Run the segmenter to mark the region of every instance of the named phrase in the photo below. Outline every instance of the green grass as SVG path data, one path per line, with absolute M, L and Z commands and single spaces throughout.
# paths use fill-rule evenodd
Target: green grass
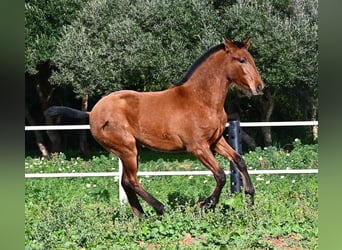
M 215 182 L 212 176 L 172 176 L 140 177 L 141 185 L 166 205 L 166 213 L 160 217 L 156 216 L 152 208 L 142 201 L 147 216 L 141 219 L 134 218 L 128 205 L 120 205 L 118 194 L 118 181 L 116 177 L 78 178 L 56 178 L 26 179 L 25 198 L 25 241 L 26 249 L 207 249 L 317 249 L 318 235 L 318 176 L 314 174 L 305 175 L 269 175 L 251 176 L 256 189 L 255 204 L 252 208 L 248 207 L 247 197 L 242 194 L 231 195 L 228 182 L 224 189 L 219 204 L 214 211 L 201 211 L 196 204 L 213 191 Z M 271 147 L 250 152 L 244 155 L 250 169 L 317 168 L 318 157 L 317 152 L 317 145 L 303 145 L 295 141 L 294 149 L 290 152 Z M 27 157 L 25 163 L 26 173 L 53 172 L 74 172 L 117 171 L 117 159 L 111 155 L 105 154 L 86 160 L 79 158 L 68 158 L 63 154 L 56 154 L 50 160 Z M 199 161 L 180 155 L 168 155 L 144 152 L 140 159 L 142 170 L 189 170 L 204 170 Z M 228 170 L 230 164 L 218 156 L 219 163 Z

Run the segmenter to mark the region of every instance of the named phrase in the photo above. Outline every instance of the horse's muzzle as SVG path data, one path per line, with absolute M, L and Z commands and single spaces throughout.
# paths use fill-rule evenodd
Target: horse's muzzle
M 263 94 L 263 87 L 260 83 L 258 86 L 257 84 L 256 90 L 257 94 Z
M 255 90 L 251 89 L 252 94 L 255 95 L 263 95 L 264 84 L 263 86 L 263 84 L 259 84 L 257 85 Z

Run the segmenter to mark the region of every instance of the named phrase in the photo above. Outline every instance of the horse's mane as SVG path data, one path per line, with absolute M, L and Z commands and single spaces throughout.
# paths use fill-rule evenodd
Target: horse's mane
M 194 72 L 209 56 L 225 47 L 223 43 L 222 43 L 211 48 L 200 57 L 190 66 L 188 70 L 183 76 L 179 82 L 172 84 L 178 86 L 179 86 L 185 83 L 191 76 Z
M 179 86 L 184 84 L 191 76 L 194 72 L 209 56 L 218 51 L 225 48 L 225 46 L 222 42 L 221 44 L 215 46 L 211 48 L 207 51 L 201 56 L 190 66 L 188 70 L 183 76 L 179 82 L 172 84 L 175 86 Z M 240 48 L 244 47 L 244 43 L 235 41 L 234 44 Z

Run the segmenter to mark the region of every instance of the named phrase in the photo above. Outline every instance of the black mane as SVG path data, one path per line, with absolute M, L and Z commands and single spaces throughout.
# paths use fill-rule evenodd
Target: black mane
M 209 56 L 218 51 L 225 48 L 225 45 L 222 43 L 211 48 L 195 61 L 190 67 L 186 73 L 181 79 L 181 80 L 176 83 L 175 83 L 172 85 L 179 86 L 183 84 L 190 78 L 193 73 Z M 234 41 L 233 43 L 240 48 L 244 47 L 244 43 Z
M 179 86 L 183 84 L 190 78 L 193 73 L 209 56 L 218 51 L 225 48 L 224 44 L 220 44 L 211 48 L 195 61 L 190 67 L 186 73 L 181 79 L 181 80 L 176 83 L 174 83 L 174 85 Z

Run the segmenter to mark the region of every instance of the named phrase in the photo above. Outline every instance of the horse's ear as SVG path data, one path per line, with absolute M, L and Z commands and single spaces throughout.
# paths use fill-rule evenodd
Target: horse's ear
M 251 42 L 251 38 L 250 37 L 248 38 L 244 41 L 244 46 L 247 50 L 249 47 Z
M 225 38 L 224 40 L 225 50 L 228 52 L 235 46 L 233 42 Z

